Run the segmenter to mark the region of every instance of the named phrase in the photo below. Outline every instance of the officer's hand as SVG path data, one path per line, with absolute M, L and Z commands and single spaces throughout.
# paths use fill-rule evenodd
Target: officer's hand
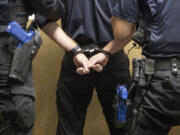
M 75 64 L 77 68 L 76 72 L 81 75 L 87 74 L 90 73 L 90 64 L 88 58 L 82 53 L 75 55 L 73 59 L 74 63 Z
M 93 56 L 89 59 L 90 64 L 90 68 L 94 69 L 95 71 L 100 72 L 102 71 L 104 66 L 108 63 L 109 57 L 110 56 L 103 54 L 105 53 L 99 53 Z

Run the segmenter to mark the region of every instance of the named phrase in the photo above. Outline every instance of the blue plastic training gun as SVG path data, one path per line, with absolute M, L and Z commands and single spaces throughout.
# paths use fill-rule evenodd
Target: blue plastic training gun
M 126 101 L 128 98 L 128 91 L 125 85 L 118 85 L 115 98 L 115 101 L 113 105 L 115 109 L 115 122 L 117 127 L 121 127 L 125 125 L 127 121 L 127 116 L 128 118 L 127 114 L 128 108 Z
M 125 86 L 123 86 L 119 85 L 117 91 L 118 96 L 119 94 L 119 98 L 118 113 L 118 122 L 126 122 L 126 117 L 127 119 L 126 113 L 127 115 L 127 109 L 126 100 L 128 97 L 128 92 Z
M 14 46 L 17 46 L 15 50 L 14 49 L 14 54 L 11 66 L 11 69 L 9 74 L 9 78 L 13 79 L 17 81 L 23 82 L 27 79 L 26 78 L 30 72 L 32 65 L 32 61 L 36 55 L 42 43 L 41 36 L 40 38 L 40 34 L 33 26 L 33 22 L 30 26 L 31 30 L 27 32 L 24 30 L 23 29 L 17 22 L 13 21 L 14 22 L 10 22 L 7 29 L 7 32 L 15 38 L 19 43 L 20 44 Z M 32 30 L 33 28 L 33 32 Z
M 34 34 L 34 31 L 30 30 L 29 32 L 24 31 L 20 25 L 15 21 L 12 21 L 12 22 L 8 24 L 7 32 L 13 36 L 14 38 L 20 42 L 17 47 L 17 48 L 21 48 L 23 44 L 29 41 L 33 38 Z

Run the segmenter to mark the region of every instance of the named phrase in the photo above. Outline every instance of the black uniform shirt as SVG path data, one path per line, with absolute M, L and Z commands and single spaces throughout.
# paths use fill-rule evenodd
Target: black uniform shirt
M 114 0 L 67 0 L 65 1 L 66 9 L 66 16 L 62 18 L 62 26 L 65 32 L 77 42 L 80 44 L 84 44 L 95 43 L 99 44 L 106 43 L 112 40 L 113 36 L 111 27 L 110 23 L 110 19 L 112 15 L 112 7 Z
M 143 49 L 143 53 L 147 56 L 154 57 L 179 57 L 180 55 L 180 14 L 179 16 L 180 10 L 180 0 L 145 0 L 143 1 L 148 3 L 146 3 L 149 9 L 151 16 L 146 15 L 145 26 L 145 30 L 150 33 L 148 42 Z M 124 20 L 134 23 L 136 23 L 136 22 L 140 7 L 138 4 L 138 0 L 116 0 L 116 2 L 114 5 L 113 12 L 114 16 L 118 17 Z M 139 0 L 140 3 L 141 0 Z
M 28 16 L 33 13 L 39 13 L 47 17 L 51 20 L 57 20 L 62 17 L 62 16 L 64 13 L 64 3 L 59 0 L 22 0 L 0 0 L 0 24 L 2 25 L 6 25 L 11 21 L 15 19 L 15 17 L 18 18 L 24 18 L 24 20 Z
M 112 15 L 112 7 L 114 0 L 61 0 L 61 2 L 65 4 L 65 15 L 63 15 L 62 20 L 62 27 L 65 32 L 73 39 L 80 44 L 89 44 L 93 43 L 100 44 L 104 44 L 112 40 L 113 36 L 111 27 L 110 23 L 110 19 Z M 40 26 L 41 27 L 43 27 L 48 21 L 42 17 L 38 16 L 36 20 Z
M 43 15 L 44 16 L 49 17 L 47 18 L 54 20 L 58 20 L 61 16 L 62 18 L 62 14 L 64 14 L 64 4 L 65 3 L 61 2 L 61 0 L 26 0 L 26 1 L 31 8 L 35 13 L 39 13 Z

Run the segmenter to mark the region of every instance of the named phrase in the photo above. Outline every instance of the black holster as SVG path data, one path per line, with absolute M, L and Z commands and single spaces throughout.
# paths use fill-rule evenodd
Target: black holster
M 41 39 L 39 31 L 35 29 L 34 32 L 35 34 L 33 38 L 29 41 L 24 44 L 23 45 L 21 48 L 16 48 L 14 54 L 10 71 L 9 78 L 17 81 L 24 82 L 26 79 L 28 73 L 29 73 L 32 66 L 32 61 L 36 55 L 42 43 L 42 39 Z
M 141 107 L 141 103 L 142 103 L 147 92 L 147 87 L 149 86 L 151 79 L 151 78 L 155 71 L 155 62 L 153 59 L 139 58 L 134 58 L 133 61 L 133 73 L 132 78 L 133 82 L 131 87 L 130 88 L 130 95 L 131 103 L 132 103 L 130 116 L 131 118 L 129 121 L 127 128 L 128 132 L 127 130 L 128 135 L 133 133 L 138 121 L 137 119 L 141 113 L 142 111 Z

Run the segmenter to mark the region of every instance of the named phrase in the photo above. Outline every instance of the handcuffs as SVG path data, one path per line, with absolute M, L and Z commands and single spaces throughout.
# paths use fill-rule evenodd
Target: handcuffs
M 86 55 L 88 57 L 90 57 L 98 53 L 102 53 L 110 57 L 111 55 L 111 53 L 107 51 L 97 47 L 91 48 L 82 49 L 80 50 L 81 47 L 78 45 L 76 45 L 72 50 L 68 52 L 71 56 L 76 56 L 78 54 L 82 53 Z

